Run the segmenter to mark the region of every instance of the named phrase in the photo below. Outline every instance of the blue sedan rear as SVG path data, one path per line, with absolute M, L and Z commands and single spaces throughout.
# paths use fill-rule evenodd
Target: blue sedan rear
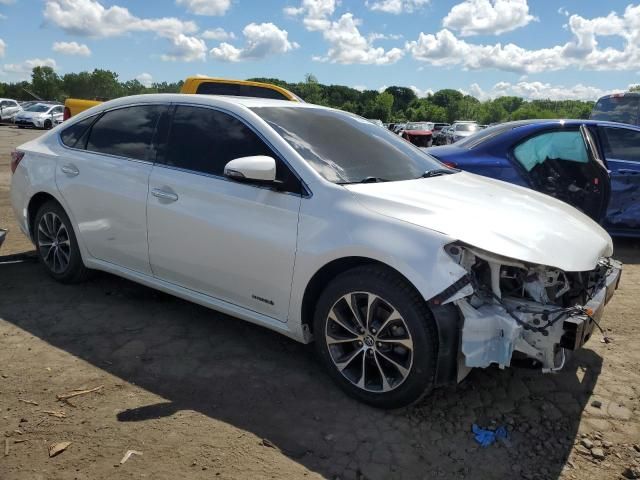
M 486 129 L 453 145 L 430 148 L 426 151 L 446 164 L 463 170 L 541 191 L 573 205 L 603 224 L 613 236 L 640 236 L 640 127 L 616 123 L 587 120 L 528 120 L 501 124 Z

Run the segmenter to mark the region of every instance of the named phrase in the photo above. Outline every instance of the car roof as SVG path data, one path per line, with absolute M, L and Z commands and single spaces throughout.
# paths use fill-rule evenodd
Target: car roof
M 525 120 L 513 121 L 494 125 L 495 127 L 500 126 L 505 127 L 505 131 L 510 126 L 516 128 L 522 126 L 531 126 L 536 125 L 541 126 L 562 125 L 569 126 L 590 125 L 596 125 L 620 127 L 621 126 L 637 129 L 639 127 L 629 124 L 624 124 L 617 122 L 599 120 L 583 119 L 529 119 Z
M 265 98 L 218 95 L 188 94 L 176 93 L 165 93 L 161 94 L 146 94 L 123 97 L 105 102 L 99 105 L 97 110 L 107 109 L 114 107 L 148 102 L 149 103 L 186 103 L 219 106 L 229 105 L 242 106 L 249 108 L 262 107 L 303 108 L 313 108 L 330 109 L 330 108 L 308 103 L 294 102 L 287 100 L 269 99 Z

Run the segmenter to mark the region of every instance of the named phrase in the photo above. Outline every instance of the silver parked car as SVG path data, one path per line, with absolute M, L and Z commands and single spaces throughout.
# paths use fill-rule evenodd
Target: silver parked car
M 18 102 L 12 99 L 0 98 L 0 121 L 9 121 L 13 119 L 17 113 L 19 113 L 22 109 Z
M 20 128 L 29 127 L 49 129 L 63 121 L 63 105 L 55 105 L 42 103 L 38 103 L 28 107 L 14 116 L 14 123 Z
M 477 122 L 467 121 L 462 121 L 458 122 L 455 122 L 449 129 L 446 136 L 446 144 L 452 144 L 466 137 L 471 135 L 480 130 L 480 128 Z

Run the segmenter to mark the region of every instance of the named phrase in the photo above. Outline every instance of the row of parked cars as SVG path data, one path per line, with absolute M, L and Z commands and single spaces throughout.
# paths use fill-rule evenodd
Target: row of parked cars
M 11 99 L 0 98 L 0 122 L 6 122 L 15 124 L 20 128 L 32 127 L 31 128 L 49 129 L 63 121 L 63 105 L 57 102 L 39 101 L 33 101 L 21 102 Z
M 384 124 L 379 120 L 369 120 L 373 123 L 385 127 L 419 147 L 428 147 L 442 145 L 449 145 L 469 136 L 487 127 L 485 125 L 480 125 L 474 121 L 457 121 L 452 124 L 425 121 L 401 123 L 392 123 Z

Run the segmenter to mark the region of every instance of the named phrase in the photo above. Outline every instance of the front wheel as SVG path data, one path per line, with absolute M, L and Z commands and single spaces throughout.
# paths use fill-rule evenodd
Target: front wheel
M 318 353 L 334 381 L 350 395 L 373 406 L 381 408 L 399 408 L 412 404 L 431 391 L 434 382 L 438 344 L 435 326 L 429 311 L 419 293 L 400 275 L 386 268 L 377 266 L 356 267 L 336 277 L 323 292 L 318 303 L 314 320 L 314 331 Z
M 38 255 L 42 263 L 53 278 L 63 283 L 77 283 L 86 279 L 89 273 L 88 269 L 84 266 L 76 238 L 70 221 L 63 208 L 57 202 L 47 201 L 38 211 L 35 218 L 33 234 L 37 249 Z
M 52 128 L 53 126 L 52 122 L 50 120 L 46 120 L 43 126 L 45 130 L 48 130 Z

